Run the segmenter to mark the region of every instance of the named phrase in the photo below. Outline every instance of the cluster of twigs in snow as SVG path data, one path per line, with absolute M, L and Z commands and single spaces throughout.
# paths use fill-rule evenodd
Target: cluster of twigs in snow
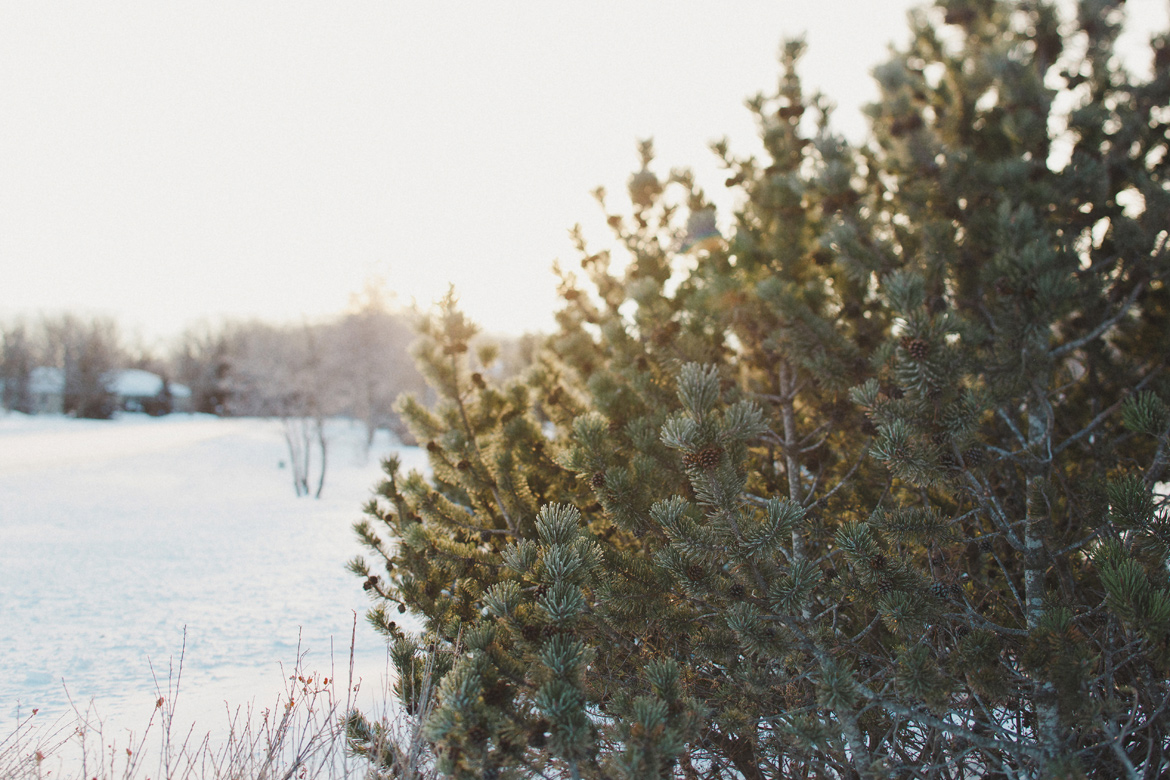
M 45 722 L 36 709 L 26 714 L 17 713 L 15 726 L 0 733 L 0 776 L 6 780 L 44 780 L 75 777 L 84 780 L 294 780 L 391 777 L 424 780 L 434 777 L 433 761 L 422 737 L 423 712 L 410 717 L 386 698 L 371 733 L 357 743 L 347 735 L 347 723 L 353 722 L 359 682 L 353 679 L 353 642 L 345 680 L 304 670 L 299 649 L 295 666 L 286 676 L 286 688 L 271 708 L 227 707 L 227 734 L 214 739 L 210 732 L 198 734 L 194 723 L 185 729 L 176 716 L 180 693 L 186 640 L 177 665 L 171 664 L 164 683 L 155 675 L 157 699 L 144 728 L 138 733 L 128 732 L 121 742 L 106 727 L 93 701 L 81 707 L 70 697 L 71 711 Z

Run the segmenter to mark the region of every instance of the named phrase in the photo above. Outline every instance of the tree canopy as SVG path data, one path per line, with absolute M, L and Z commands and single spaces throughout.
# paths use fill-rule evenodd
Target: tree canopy
M 948 0 L 912 14 L 913 42 L 873 71 L 881 90 L 867 143 L 853 147 L 832 131 L 829 101 L 804 91 L 796 69 L 804 44 L 785 44 L 777 89 L 747 101 L 759 124 L 762 154 L 739 156 L 727 140 L 714 144 L 738 206 L 722 215 L 686 169 L 660 174 L 648 140 L 623 205 L 599 191 L 617 250 L 594 250 L 578 232 L 580 272 L 562 269 L 558 327 L 525 375 L 499 386 L 484 372 L 494 356 L 468 349 L 474 330 L 450 297 L 424 328 L 415 353 L 439 400 L 433 409 L 405 397 L 398 409 L 430 454 L 431 474 L 403 473 L 393 458 L 357 532 L 372 559 L 351 562 L 375 601 L 369 620 L 392 641 L 399 699 L 420 724 L 439 771 L 447 777 L 697 778 L 1067 776 L 1152 778 L 1170 770 L 1170 526 L 1164 486 L 1170 441 L 1168 340 L 1170 37 L 1151 40 L 1152 78 L 1131 76 L 1116 57 L 1122 2 L 1083 0 L 1070 20 L 1045 1 Z M 404 772 L 400 751 L 376 752 L 379 725 L 353 713 L 351 742 L 390 775 Z M 397 610 L 422 616 L 425 634 L 408 637 L 393 619 Z

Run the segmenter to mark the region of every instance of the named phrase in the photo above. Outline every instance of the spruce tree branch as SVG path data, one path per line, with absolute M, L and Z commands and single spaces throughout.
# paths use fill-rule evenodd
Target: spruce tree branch
M 1013 596 L 1018 606 L 1022 611 L 1024 608 L 1024 604 L 1017 589 L 1012 580 L 1007 568 L 998 554 L 992 549 L 992 554 L 1003 574 L 1004 580 Z
M 797 451 L 799 454 L 803 454 L 814 451 L 823 445 L 827 440 L 829 436 L 829 433 L 825 433 L 813 444 L 803 447 Z
M 1090 421 L 1089 423 L 1076 433 L 1068 437 L 1055 448 L 1054 454 L 1059 454 L 1072 445 L 1089 435 L 1118 410 L 1128 396 L 1127 394 L 1108 407 Z
M 806 493 L 806 499 L 814 495 L 824 474 L 827 467 L 824 463 L 822 465 L 808 487 Z
M 1107 531 L 1112 531 L 1113 527 L 1112 523 L 1108 523 L 1097 528 L 1087 536 L 1069 545 L 1058 550 L 1051 554 L 1053 558 L 1058 558 L 1079 549 L 1103 534 Z
M 457 391 L 454 394 L 466 434 L 474 449 L 481 466 L 488 472 L 490 488 L 496 503 L 509 529 L 513 535 L 517 535 L 517 528 L 508 511 L 491 476 L 481 451 L 476 437 L 469 420 L 462 394 Z M 450 355 L 453 376 L 458 377 L 458 365 L 455 354 Z
M 839 490 L 845 486 L 861 465 L 868 453 L 869 445 L 872 440 L 871 436 L 864 443 L 859 453 L 857 458 L 850 469 L 832 489 L 815 501 L 805 507 L 806 512 L 813 509 L 817 506 L 831 497 Z
M 881 615 L 876 613 L 875 616 L 868 625 L 857 634 L 849 640 L 850 644 L 856 644 L 874 629 L 880 622 Z
M 987 619 L 964 601 L 965 612 L 947 613 L 947 617 L 974 621 L 979 628 L 984 628 L 995 632 L 1018 636 L 1027 636 L 1029 632 L 1024 629 L 1016 629 L 1000 625 Z
M 1059 454 L 1073 444 L 1090 434 L 1121 407 L 1127 398 L 1142 391 L 1151 381 L 1159 375 L 1165 365 L 1165 359 L 1152 368 L 1133 388 L 1126 389 L 1118 400 L 1096 416 L 1080 430 L 1066 439 L 1056 447 L 1054 454 Z
M 1170 460 L 1170 448 L 1167 447 L 1170 442 L 1170 428 L 1159 435 L 1159 442 L 1154 457 L 1143 478 L 1147 486 L 1153 486 L 1160 481 L 1160 478 L 1167 465 Z
M 1136 284 L 1134 288 L 1122 303 L 1115 314 L 1102 322 L 1089 333 L 1084 336 L 1054 349 L 1049 351 L 1049 358 L 1054 359 L 1061 357 L 1097 339 L 1125 316 L 1146 286 L 1146 281 L 1141 281 Z
M 972 487 L 972 491 L 980 505 L 987 512 L 998 529 L 1013 548 L 1018 551 L 1024 549 L 1024 545 L 1013 529 L 1012 524 L 1008 522 L 1005 512 L 998 499 L 986 484 L 980 480 L 971 472 L 967 470 L 966 477 Z
M 1015 436 L 1022 448 L 1027 449 L 1029 445 L 1027 440 L 1015 423 L 1001 406 L 995 410 L 997 415 L 1006 424 Z

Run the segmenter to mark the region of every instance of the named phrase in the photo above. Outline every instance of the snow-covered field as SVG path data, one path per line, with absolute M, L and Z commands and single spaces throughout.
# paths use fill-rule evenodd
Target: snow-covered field
M 157 699 L 151 663 L 165 691 L 168 662 L 178 660 L 186 629 L 186 650 L 177 719 L 213 733 L 225 720 L 225 704 L 269 706 L 285 687 L 285 676 L 302 650 L 305 667 L 345 679 L 354 614 L 358 614 L 355 656 L 362 705 L 381 701 L 386 667 L 385 644 L 361 619 L 368 604 L 358 579 L 344 569 L 348 559 L 361 552 L 350 530 L 379 475 L 378 461 L 394 447 L 380 437 L 367 458 L 362 455 L 362 429 L 341 420 L 330 426 L 330 466 L 322 499 L 295 498 L 279 422 L 177 415 L 161 418 L 127 415 L 113 421 L 87 421 L 48 416 L 34 417 L 0 413 L 0 715 L 6 727 L 35 707 L 46 720 L 69 710 L 66 691 L 80 707 L 93 700 L 109 731 L 142 730 Z M 398 448 L 407 467 L 422 467 L 425 459 L 415 448 Z

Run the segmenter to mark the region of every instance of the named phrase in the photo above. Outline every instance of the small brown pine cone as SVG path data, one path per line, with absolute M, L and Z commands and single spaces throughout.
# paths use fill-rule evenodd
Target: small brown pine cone
M 963 451 L 962 456 L 966 465 L 971 468 L 976 468 L 983 465 L 986 461 L 985 451 L 980 448 L 974 446 Z
M 691 453 L 683 453 L 681 460 L 683 467 L 690 467 L 695 466 L 697 462 L 695 454 Z
M 696 581 L 701 580 L 705 574 L 705 570 L 700 564 L 692 563 L 686 567 L 686 574 L 689 579 Z
M 483 377 L 479 372 L 476 372 L 471 375 L 471 380 L 474 385 L 481 390 L 486 388 L 486 383 Z
M 868 674 L 873 670 L 874 664 L 871 658 L 864 656 L 858 659 L 858 667 L 861 672 Z
M 893 583 L 888 577 L 882 577 L 877 584 L 877 590 L 880 596 L 887 595 L 893 588 Z
M 940 599 L 946 598 L 949 593 L 949 586 L 945 583 L 936 581 L 931 584 L 930 588 L 931 594 Z
M 480 532 L 479 537 L 480 541 L 485 543 L 490 542 L 492 536 L 490 532 L 486 530 Z
M 824 577 L 825 581 L 831 581 L 837 577 L 839 572 L 834 568 L 828 568 L 824 573 Z
M 695 457 L 697 465 L 706 470 L 711 470 L 716 468 L 719 464 L 723 452 L 722 448 L 716 445 L 711 445 L 700 450 Z
M 595 490 L 599 490 L 605 486 L 606 482 L 605 474 L 601 472 L 595 472 L 592 476 L 590 481 L 591 485 Z
M 465 459 L 461 459 L 456 465 L 457 469 L 464 471 L 471 469 L 471 462 Z
M 476 725 L 469 729 L 467 733 L 468 739 L 475 744 L 481 744 L 487 740 L 489 735 L 486 729 L 480 725 Z
M 868 562 L 870 568 L 875 571 L 882 571 L 886 566 L 887 560 L 883 553 L 877 553 Z
M 436 453 L 441 452 L 441 448 L 436 441 L 428 441 L 426 448 L 429 452 Z
M 980 552 L 991 552 L 993 548 L 992 540 L 989 536 L 985 536 L 978 539 L 976 543 Z
M 407 608 L 405 604 L 399 604 L 397 608 L 398 613 L 400 614 L 404 614 L 407 610 Z
M 535 642 L 541 638 L 543 632 L 540 626 L 530 625 L 524 625 L 521 630 L 521 635 L 526 641 Z
M 732 584 L 728 590 L 728 596 L 733 599 L 741 599 L 745 594 L 745 587 L 740 583 L 737 582 Z
M 923 339 L 916 338 L 904 341 L 904 345 L 911 358 L 918 362 L 926 359 L 930 353 L 931 349 L 930 343 Z

